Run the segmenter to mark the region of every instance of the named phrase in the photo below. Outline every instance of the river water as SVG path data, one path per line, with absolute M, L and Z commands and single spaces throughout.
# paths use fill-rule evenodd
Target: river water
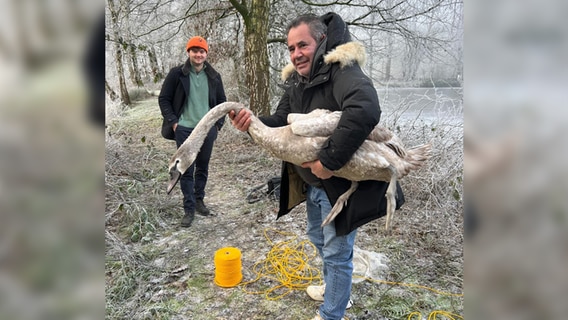
M 381 118 L 386 118 L 391 122 L 399 122 L 418 121 L 426 123 L 434 123 L 442 121 L 446 123 L 459 124 L 463 124 L 463 87 L 453 87 L 451 88 L 377 88 L 382 114 Z

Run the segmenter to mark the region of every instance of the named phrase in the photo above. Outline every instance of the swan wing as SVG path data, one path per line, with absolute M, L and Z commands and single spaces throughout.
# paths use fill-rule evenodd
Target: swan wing
M 294 114 L 288 117 L 292 131 L 294 134 L 306 137 L 329 137 L 338 124 L 342 113 L 338 111 L 332 112 L 328 110 L 317 109 L 305 115 Z

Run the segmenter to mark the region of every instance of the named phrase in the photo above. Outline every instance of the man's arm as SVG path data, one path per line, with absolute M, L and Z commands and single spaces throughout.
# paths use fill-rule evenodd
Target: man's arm
M 342 109 L 342 114 L 337 127 L 319 152 L 318 157 L 324 167 L 330 170 L 337 170 L 344 166 L 351 158 L 368 136 L 380 119 L 380 108 L 377 93 L 370 79 L 365 76 L 357 65 L 339 71 L 334 77 L 333 94 Z

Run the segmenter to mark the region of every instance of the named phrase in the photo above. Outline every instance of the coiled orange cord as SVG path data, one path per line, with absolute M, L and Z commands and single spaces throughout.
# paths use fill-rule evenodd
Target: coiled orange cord
M 298 241 L 296 234 L 271 229 L 263 231 L 267 240 L 272 247 L 268 253 L 265 259 L 254 264 L 251 271 L 257 274 L 256 278 L 250 281 L 240 284 L 241 288 L 245 293 L 252 294 L 264 294 L 267 300 L 277 300 L 288 294 L 294 290 L 303 290 L 309 285 L 316 281 L 321 284 L 321 278 L 320 271 L 309 264 L 316 257 L 317 253 L 315 246 L 308 241 Z M 268 232 L 291 238 L 288 240 L 274 243 L 272 239 L 269 237 Z M 259 282 L 260 289 L 254 290 L 252 284 Z M 269 287 L 265 288 L 268 283 Z

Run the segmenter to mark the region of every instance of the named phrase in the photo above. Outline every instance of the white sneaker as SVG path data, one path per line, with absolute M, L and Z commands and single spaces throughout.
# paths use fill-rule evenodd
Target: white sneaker
M 324 301 L 325 283 L 324 285 L 318 286 L 308 286 L 306 289 L 307 294 L 314 300 L 317 301 Z
M 311 320 L 324 320 L 319 314 L 319 310 L 317 310 L 316 312 L 316 316 Z M 342 317 L 342 320 L 347 320 L 347 318 L 346 317 Z
M 323 302 L 324 301 L 325 283 L 324 285 L 318 286 L 308 286 L 306 289 L 307 294 L 314 300 Z M 353 305 L 353 301 L 350 299 L 347 304 L 346 309 L 350 309 Z

